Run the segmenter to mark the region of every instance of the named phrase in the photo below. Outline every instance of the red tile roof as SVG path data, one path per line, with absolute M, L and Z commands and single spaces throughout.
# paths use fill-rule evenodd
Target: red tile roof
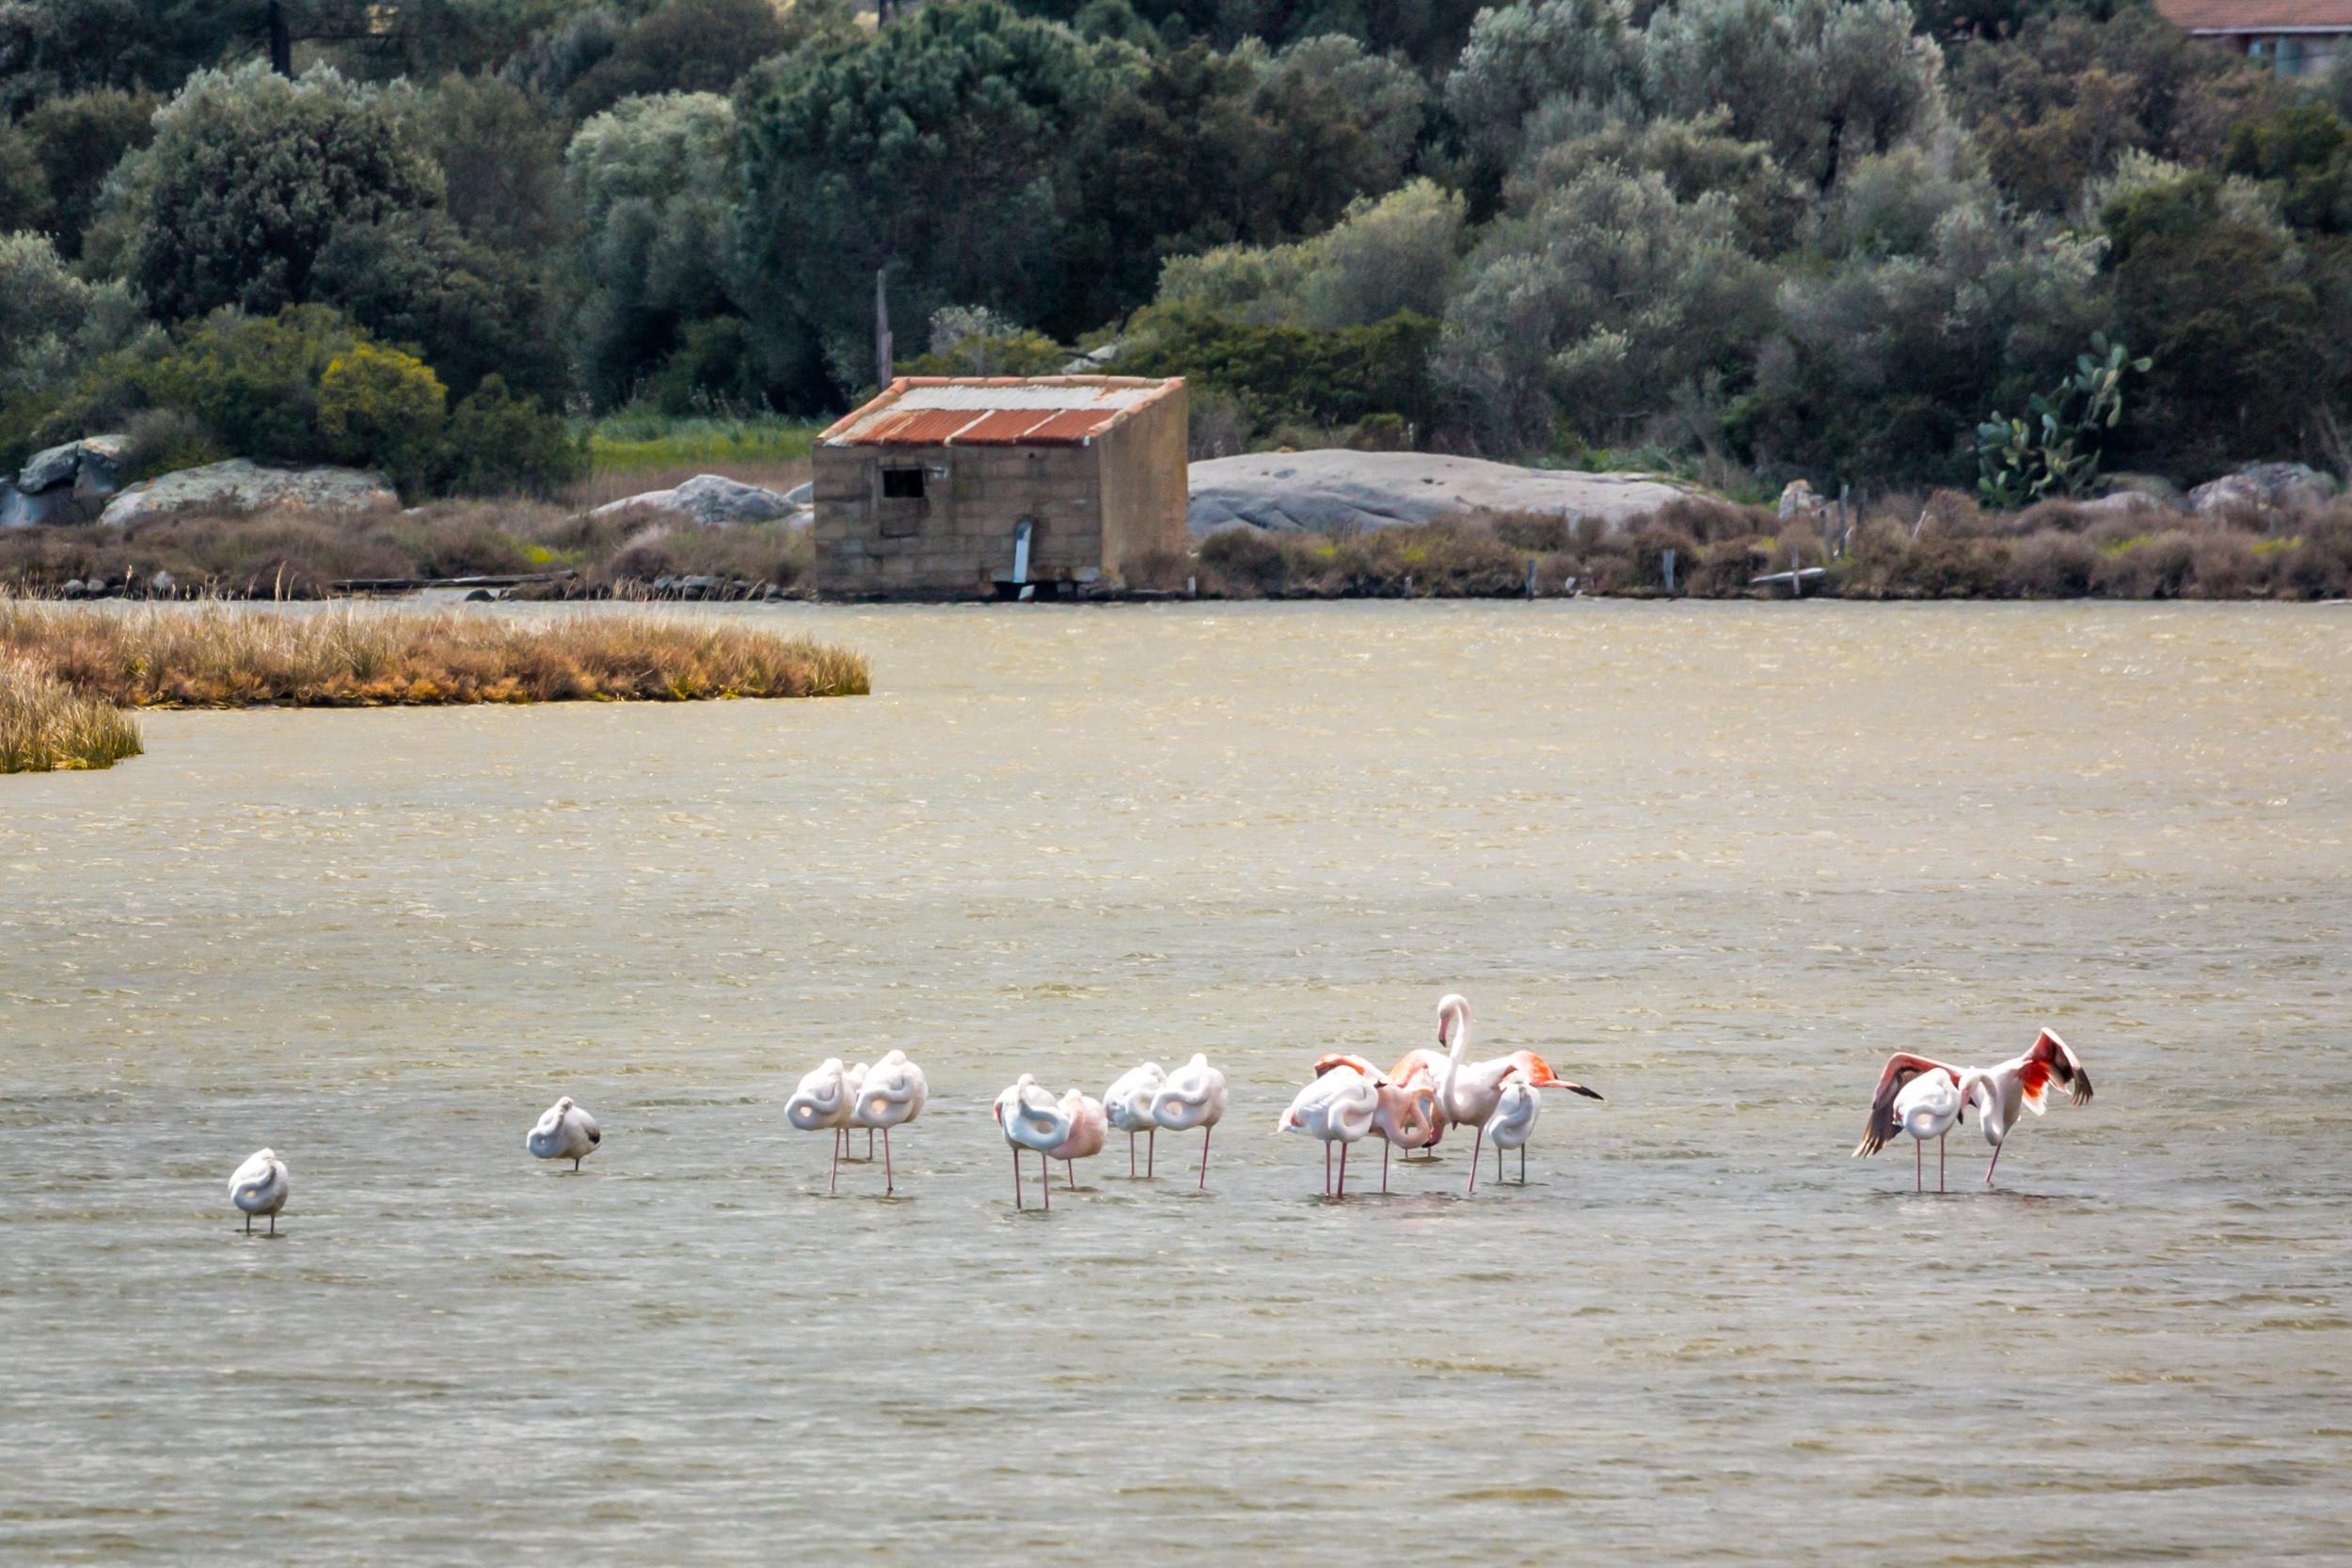
M 938 446 L 943 445 L 1083 445 L 1108 431 L 1133 412 L 1183 385 L 1182 380 L 1097 375 L 969 378 L 902 377 L 865 405 L 822 433 L 819 441 L 829 445 Z
M 2160 12 L 2178 26 L 2195 33 L 2220 34 L 2290 32 L 2297 30 L 2352 31 L 2352 0 L 2157 0 Z

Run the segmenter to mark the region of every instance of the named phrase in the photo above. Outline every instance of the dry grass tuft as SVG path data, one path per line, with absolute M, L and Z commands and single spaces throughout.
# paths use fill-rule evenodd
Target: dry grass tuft
M 870 689 L 867 662 L 854 653 L 773 630 L 641 613 L 578 614 L 550 619 L 349 608 L 307 614 L 255 612 L 217 604 L 157 606 L 105 611 L 0 596 L 0 658 L 17 657 L 85 696 L 128 706 L 375 705 L 858 695 Z
M 0 774 L 82 768 L 103 768 L 144 751 L 135 721 L 111 703 L 79 692 L 29 658 L 0 658 Z

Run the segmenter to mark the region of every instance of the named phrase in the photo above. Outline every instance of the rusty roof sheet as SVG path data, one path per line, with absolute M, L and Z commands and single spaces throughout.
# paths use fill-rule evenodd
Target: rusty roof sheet
M 2352 0 L 2158 0 L 2158 10 L 2174 24 L 2194 33 L 2221 34 L 2310 31 L 2352 32 Z
M 1108 431 L 1126 416 L 1182 385 L 1182 381 L 1098 375 L 1024 378 L 899 378 L 875 399 L 829 428 L 818 439 L 827 445 L 1081 445 Z

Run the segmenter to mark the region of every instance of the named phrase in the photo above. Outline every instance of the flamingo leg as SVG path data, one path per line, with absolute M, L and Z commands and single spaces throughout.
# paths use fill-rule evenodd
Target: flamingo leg
M 829 1193 L 837 1192 L 837 1174 L 843 1143 L 846 1138 L 846 1130 L 836 1129 L 836 1135 L 833 1148 L 833 1156 L 829 1180 Z
M 1915 1193 L 1923 1192 L 1923 1144 L 1915 1141 Z
M 1498 1169 L 1496 1182 L 1501 1183 L 1503 1179 L 1503 1148 L 1499 1142 L 1497 1150 Z
M 1156 1126 L 1147 1134 L 1146 1180 L 1153 1179 L 1155 1167 L 1156 1141 Z
M 1136 1134 L 1131 1131 L 1130 1135 L 1130 1175 L 1131 1180 L 1135 1179 L 1136 1174 Z
M 1332 1191 L 1331 1145 L 1327 1140 L 1326 1147 L 1326 1165 L 1324 1193 L 1327 1197 L 1330 1196 Z
M 269 1226 L 268 1234 L 274 1237 L 275 1231 L 275 1212 L 273 1212 L 269 1217 Z
M 1342 1145 L 1339 1166 L 1338 1196 L 1343 1199 L 1344 1194 L 1344 1182 L 1349 1146 Z
M 1021 1182 L 1021 1164 L 1018 1146 L 1012 1146 L 1013 1167 L 1015 1179 L 1016 1208 L 1017 1212 L 1023 1207 Z
M 886 1196 L 890 1196 L 895 1190 L 895 1172 L 892 1165 L 888 1131 L 885 1127 L 882 1131 L 882 1141 L 886 1175 Z
M 1474 1136 L 1473 1151 L 1466 1195 L 1473 1194 L 1483 1148 L 1483 1125 L 1477 1131 Z
M 1946 1137 L 1940 1134 L 1939 1139 L 1939 1193 L 1946 1192 L 1946 1163 L 1947 1159 Z
M 1197 1190 L 1205 1191 L 1205 1179 L 1208 1164 L 1209 1142 L 1213 1128 L 1204 1126 L 1203 1152 Z
M 868 1149 L 866 1158 L 869 1163 L 874 1155 L 875 1133 L 873 1129 L 868 1128 Z
M 1074 1191 L 1074 1161 L 1065 1160 L 1066 1180 L 1069 1190 Z
M 1992 1185 L 1994 1169 L 1997 1163 L 2003 1146 L 1995 1144 L 1994 1155 L 1988 1164 L 1983 1182 L 1988 1186 Z
M 1526 1146 L 1522 1144 L 1519 1150 L 1519 1170 L 1518 1177 L 1519 1184 L 1523 1186 L 1526 1184 Z
M 1041 1149 L 1041 1186 L 1043 1193 L 1043 1209 L 1050 1213 L 1050 1193 L 1051 1189 L 1049 1162 L 1045 1154 Z
M 250 1214 L 248 1212 L 245 1225 L 245 1233 L 248 1238 L 251 1232 Z

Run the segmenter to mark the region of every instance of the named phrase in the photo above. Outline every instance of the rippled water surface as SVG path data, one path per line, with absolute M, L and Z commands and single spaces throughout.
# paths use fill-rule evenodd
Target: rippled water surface
M 2352 1112 L 2344 1086 L 2352 879 L 2352 610 L 2314 608 L 1545 604 L 743 610 L 862 647 L 877 670 L 870 700 L 488 711 L 153 715 L 146 757 L 102 775 L 0 779 L 0 1559 L 9 1562 L 1292 1563 L 2345 1561 L 2352 1449 Z M 1318 1147 L 1269 1130 L 1313 1054 L 1425 1044 L 1444 989 L 1473 998 L 1485 1047 L 1534 1047 L 1607 1102 L 1548 1101 L 1527 1180 L 1462 1196 L 1465 1152 L 1326 1203 Z M 1117 1147 L 1043 1213 L 1016 1214 L 988 1100 L 1023 1069 L 1057 1088 L 1205 1049 L 1233 1079 L 1202 1196 L 1191 1140 L 1161 1137 L 1156 1182 L 1129 1182 Z M 1990 1062 L 2049 1022 L 2082 1053 L 2099 1094 L 2023 1128 L 1985 1193 L 1976 1131 L 1952 1139 L 1949 1196 L 1913 1196 L 1908 1151 L 1850 1161 L 1878 1060 L 1893 1047 Z M 825 1138 L 792 1132 L 780 1105 L 808 1066 L 901 1046 L 930 1069 L 930 1110 L 898 1141 L 899 1196 L 860 1163 L 825 1194 Z M 294 1194 L 275 1243 L 239 1235 L 225 1178 L 263 1143 L 290 1160 Z M 528 1159 L 522 1135 L 560 1091 L 602 1117 L 606 1146 L 578 1177 Z

